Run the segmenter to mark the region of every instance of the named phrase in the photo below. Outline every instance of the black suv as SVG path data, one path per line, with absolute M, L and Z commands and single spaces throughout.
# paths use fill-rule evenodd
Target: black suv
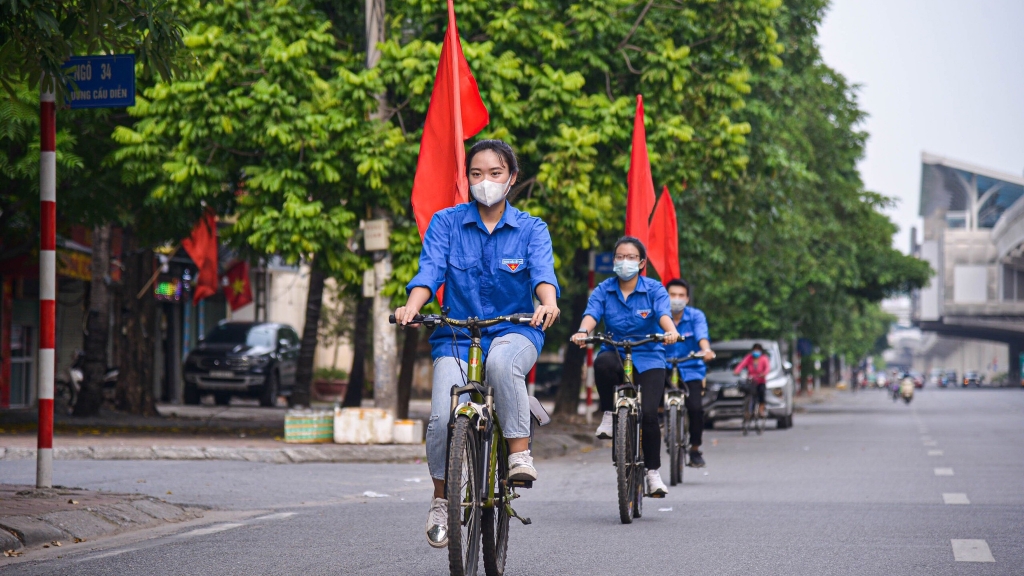
M 296 367 L 300 346 L 300 340 L 295 330 L 288 325 L 264 322 L 223 322 L 210 332 L 186 358 L 184 369 L 184 403 L 199 404 L 201 393 L 212 392 L 217 405 L 227 405 L 233 395 L 257 397 L 261 406 L 273 406 L 279 394 L 289 394 L 294 386 Z

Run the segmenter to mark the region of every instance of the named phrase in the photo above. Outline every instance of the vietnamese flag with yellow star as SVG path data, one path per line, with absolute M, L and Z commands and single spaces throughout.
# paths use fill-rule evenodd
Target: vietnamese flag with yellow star
M 234 311 L 253 302 L 250 279 L 250 267 L 248 261 L 242 261 L 233 265 L 227 272 L 225 276 L 226 282 L 224 287 L 226 298 L 231 310 Z

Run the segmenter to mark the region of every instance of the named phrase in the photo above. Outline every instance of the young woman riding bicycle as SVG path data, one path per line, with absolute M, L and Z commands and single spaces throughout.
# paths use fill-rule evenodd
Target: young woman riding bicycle
M 506 198 L 519 173 L 516 155 L 509 145 L 499 140 L 481 140 L 466 155 L 467 174 L 473 201 L 436 212 L 425 234 L 417 274 L 407 286 L 408 302 L 394 312 L 398 324 L 409 324 L 443 284 L 445 305 L 451 318 L 487 317 L 532 312 L 534 320 L 528 325 L 502 323 L 483 330 L 482 346 L 486 354 L 485 378 L 494 389 L 496 410 L 509 446 L 509 479 L 533 481 L 538 476 L 529 452 L 530 409 L 525 380 L 544 343 L 544 331 L 560 316 L 557 304 L 558 289 L 549 232 L 544 221 L 513 208 Z M 448 507 L 444 492 L 447 432 L 450 416 L 450 391 L 453 385 L 462 385 L 468 364 L 469 334 L 443 325 L 430 335 L 434 365 L 431 413 L 426 433 L 427 460 L 434 487 L 434 496 L 428 516 L 426 531 L 429 544 L 437 549 L 448 546 Z M 541 304 L 534 308 L 534 295 Z
M 616 276 L 604 281 L 596 287 L 588 302 L 579 330 L 572 338 L 574 343 L 585 347 L 584 340 L 603 319 L 607 332 L 622 340 L 638 340 L 649 334 L 664 332 L 664 343 L 670 345 L 677 341 L 679 335 L 672 320 L 668 294 L 659 282 L 640 275 L 646 264 L 646 249 L 638 239 L 629 236 L 619 239 L 614 248 L 614 269 Z M 668 493 L 658 471 L 660 467 L 661 434 L 658 417 L 658 408 L 664 394 L 666 368 L 664 346 L 656 341 L 632 349 L 635 368 L 635 381 L 642 391 L 642 448 L 645 466 L 648 470 L 648 486 L 652 496 L 663 496 Z M 604 415 L 596 434 L 600 438 L 611 438 L 612 430 L 614 389 L 623 379 L 621 352 L 604 345 L 594 362 L 595 381 Z
M 758 405 L 758 416 L 764 419 L 766 407 L 766 377 L 770 370 L 770 362 L 761 344 L 755 343 L 752 348 L 751 352 L 745 356 L 743 360 L 734 368 L 734 374 L 739 375 L 745 368 L 751 383 L 755 386 L 754 393 L 757 397 Z

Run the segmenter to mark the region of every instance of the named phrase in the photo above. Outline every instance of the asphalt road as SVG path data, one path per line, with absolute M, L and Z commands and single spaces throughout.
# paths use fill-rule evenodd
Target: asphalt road
M 513 525 L 507 575 L 700 574 L 823 575 L 834 574 L 1024 574 L 1024 390 L 939 390 L 925 389 L 910 406 L 894 403 L 881 391 L 845 392 L 796 416 L 794 429 L 744 437 L 734 428 L 706 432 L 705 470 L 686 469 L 685 485 L 672 489 L 665 500 L 646 499 L 643 517 L 630 525 L 620 525 L 616 511 L 613 470 L 607 449 L 540 463 L 538 485 L 519 501 L 518 512 L 533 519 L 532 526 Z M 5 574 L 352 574 L 447 575 L 446 553 L 429 548 L 422 533 L 430 494 L 425 465 L 317 464 L 284 465 L 205 461 L 56 462 L 55 482 L 92 489 L 145 492 L 175 502 L 201 504 L 227 511 L 216 524 L 113 540 L 106 549 L 80 553 L 65 548 L 51 557 L 0 567 Z M 13 461 L 0 466 L 0 483 L 32 483 L 34 461 Z

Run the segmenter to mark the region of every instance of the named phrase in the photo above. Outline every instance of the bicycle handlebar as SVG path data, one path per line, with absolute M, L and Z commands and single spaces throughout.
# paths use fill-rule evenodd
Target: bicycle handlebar
M 422 324 L 428 327 L 434 327 L 442 325 L 470 328 L 474 327 L 479 328 L 486 328 L 504 322 L 509 322 L 517 324 L 527 324 L 531 322 L 533 318 L 533 313 L 517 313 L 519 314 L 506 315 L 488 319 L 481 319 L 473 317 L 463 320 L 458 320 L 447 317 L 441 314 L 416 315 L 410 322 L 412 324 Z M 397 321 L 393 314 L 389 316 L 389 322 L 394 325 Z
M 676 364 L 685 362 L 692 359 L 704 357 L 704 351 L 691 351 L 690 354 L 684 357 L 666 358 L 666 362 Z
M 618 348 L 623 348 L 627 347 L 631 348 L 640 346 L 652 342 L 664 340 L 664 334 L 649 334 L 638 340 L 623 340 L 619 341 L 613 340 L 610 334 L 598 333 L 581 340 L 585 343 L 603 343 Z

